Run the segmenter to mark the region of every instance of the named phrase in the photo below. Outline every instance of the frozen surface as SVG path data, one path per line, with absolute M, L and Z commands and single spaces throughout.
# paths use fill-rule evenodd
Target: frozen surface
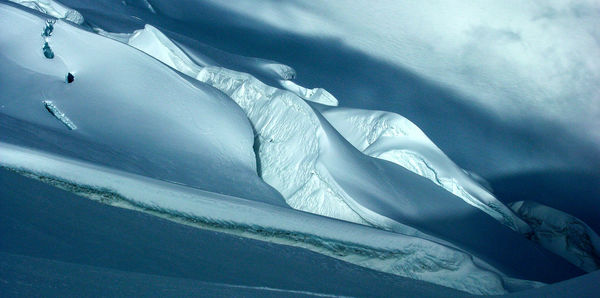
M 577 266 L 588 272 L 590 272 L 600 269 L 600 237 L 587 225 L 577 218 L 564 212 L 540 204 L 533 201 L 518 201 L 509 205 L 519 216 L 529 223 L 534 232 L 534 239 L 546 248 L 562 256 Z
M 510 175 L 519 171 L 569 165 L 567 169 L 593 168 L 594 159 L 584 165 L 586 148 L 555 158 L 560 151 L 583 143 L 561 139 L 565 130 L 555 129 L 552 145 L 538 135 L 553 126 L 535 125 L 537 118 L 502 117 L 504 110 L 492 117 L 487 106 L 475 108 L 458 96 L 421 81 L 394 68 L 393 63 L 379 63 L 344 48 L 346 42 L 299 35 L 233 12 L 241 7 L 225 9 L 208 1 L 63 1 L 83 13 L 87 23 L 82 27 L 58 20 L 48 44 L 55 59 L 44 59 L 41 34 L 47 16 L 0 2 L 0 26 L 19 26 L 19 32 L 0 33 L 0 82 L 6 87 L 0 95 L 0 163 L 24 174 L 103 203 L 133 209 L 202 228 L 301 247 L 368 268 L 443 285 L 474 293 L 504 293 L 541 285 L 532 281 L 555 282 L 582 274 L 575 267 L 535 245 L 520 234 L 530 235 L 530 221 L 521 219 L 495 197 L 486 179 L 497 189 L 493 174 Z M 412 119 L 419 127 L 398 114 L 341 107 L 337 105 L 391 110 Z M 530 118 L 538 131 L 533 135 L 518 122 Z M 546 247 L 571 261 L 573 256 L 554 246 Z M 77 80 L 67 85 L 64 80 L 66 73 L 73 73 Z M 498 119 L 515 120 L 508 130 Z M 460 164 L 455 164 L 429 137 Z M 65 118 L 78 127 L 69 131 Z M 264 8 L 269 1 L 258 1 L 255 6 Z M 336 27 L 341 19 L 335 17 L 330 20 Z M 500 187 L 503 201 L 510 198 Z M 46 110 L 42 100 L 53 101 Z

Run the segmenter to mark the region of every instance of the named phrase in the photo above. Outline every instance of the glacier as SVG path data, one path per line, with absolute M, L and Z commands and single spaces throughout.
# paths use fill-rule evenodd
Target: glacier
M 122 1 L 112 14 L 112 21 L 92 12 L 101 7 L 91 2 L 69 3 L 83 10 L 87 21 L 75 10 L 53 1 L 39 0 L 19 3 L 41 13 L 20 9 L 11 4 L 0 3 L 0 26 L 19 26 L 23 31 L 0 33 L 0 82 L 12 87 L 0 93 L 0 166 L 105 204 L 147 213 L 186 225 L 259 240 L 300 247 L 367 268 L 442 285 L 475 294 L 503 294 L 537 287 L 582 274 L 575 266 L 588 271 L 597 270 L 598 236 L 582 221 L 563 212 L 527 201 L 506 204 L 494 195 L 495 184 L 454 163 L 417 125 L 397 113 L 344 107 L 344 94 L 319 87 L 321 75 L 306 81 L 303 69 L 296 71 L 297 65 L 231 53 L 203 43 L 204 39 L 175 24 L 180 20 L 164 18 L 180 6 L 166 7 L 161 1 Z M 45 59 L 39 48 L 39 29 L 52 17 L 63 19 L 56 22 L 51 44 L 55 59 Z M 78 80 L 65 85 L 66 74 L 75 74 Z

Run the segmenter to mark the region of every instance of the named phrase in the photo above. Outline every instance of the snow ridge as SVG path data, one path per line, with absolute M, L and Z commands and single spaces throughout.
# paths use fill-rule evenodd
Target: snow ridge
M 322 115 L 354 146 L 365 154 L 395 163 L 413 172 L 430 180 L 436 184 L 462 199 L 469 204 L 483 211 L 512 229 L 524 234 L 531 233 L 531 228 L 523 220 L 518 217 L 507 207 L 498 200 L 487 190 L 455 164 L 414 124 L 406 118 L 394 113 L 386 112 L 344 108 L 320 108 Z

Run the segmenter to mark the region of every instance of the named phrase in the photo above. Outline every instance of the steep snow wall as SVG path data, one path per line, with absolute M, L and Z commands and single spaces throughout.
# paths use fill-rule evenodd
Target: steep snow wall
M 563 257 L 575 265 L 588 272 L 590 272 L 600 269 L 600 237 L 587 225 L 582 221 L 575 217 L 566 213 L 544 205 L 531 201 L 520 201 L 508 204 L 516 213 L 532 227 L 534 234 L 533 239 L 549 250 Z

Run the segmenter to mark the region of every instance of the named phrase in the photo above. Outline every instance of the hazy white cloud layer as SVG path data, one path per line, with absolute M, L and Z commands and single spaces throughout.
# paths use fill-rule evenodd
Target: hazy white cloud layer
M 543 118 L 558 122 L 600 143 L 600 134 L 593 128 L 600 128 L 600 43 L 600 2 L 594 1 L 446 1 L 341 1 L 263 1 L 240 0 L 236 1 L 213 1 L 217 4 L 283 29 L 314 36 L 337 37 L 349 46 L 381 59 L 411 70 L 424 77 L 452 88 L 508 121 L 526 116 Z

